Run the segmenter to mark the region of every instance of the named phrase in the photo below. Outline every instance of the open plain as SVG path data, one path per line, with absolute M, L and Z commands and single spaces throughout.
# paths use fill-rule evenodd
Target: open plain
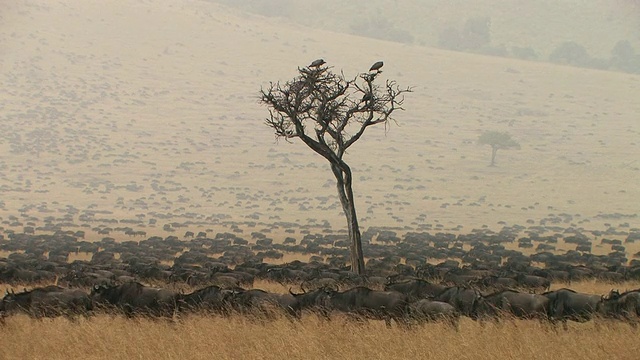
M 231 232 L 249 240 L 252 232 L 266 233 L 276 243 L 314 233 L 344 234 L 346 227 L 329 165 L 299 142 L 277 141 L 263 121 L 269 112 L 259 104 L 259 90 L 271 81 L 288 81 L 315 58 L 324 58 L 332 69 L 352 78 L 382 58 L 385 62 L 383 77 L 413 88 L 395 122 L 368 131 L 346 157 L 355 175 L 354 192 L 362 230 L 376 227 L 401 234 L 412 232 L 468 234 L 478 230 L 498 232 L 505 227 L 519 226 L 523 237 L 531 227 L 554 227 L 550 232 L 587 235 L 594 244 L 592 254 L 607 255 L 612 249 L 602 238 L 623 240 L 640 228 L 638 209 L 640 202 L 640 76 L 451 52 L 311 29 L 272 18 L 245 15 L 215 3 L 194 0 L 97 2 L 74 0 L 46 1 L 5 1 L 0 12 L 0 194 L 0 233 L 6 240 L 16 233 L 52 234 L 58 231 L 83 231 L 85 240 L 139 241 L 152 236 L 182 236 L 187 232 L 213 234 Z M 61 359 L 347 358 L 486 358 L 497 359 L 638 358 L 637 333 L 626 324 L 615 322 L 572 324 L 568 332 L 555 332 L 534 321 L 481 325 L 465 318 L 458 333 L 438 323 L 411 330 L 387 329 L 379 322 L 356 324 L 338 319 L 329 323 L 307 314 L 299 324 L 283 318 L 267 322 L 199 315 L 175 322 L 102 316 L 72 322 L 64 318 L 36 320 L 23 316 L 11 317 L 0 330 L 0 358 Z M 476 144 L 481 133 L 492 130 L 509 132 L 522 146 L 517 150 L 499 150 L 496 167 L 489 167 L 490 149 Z M 570 284 L 576 290 L 603 295 L 613 287 L 639 288 L 638 282 L 618 284 L 590 281 Z M 269 262 L 309 261 L 309 255 L 286 254 Z M 267 282 L 254 285 L 276 292 L 287 292 L 287 287 Z M 640 245 L 629 243 L 625 250 L 629 261 L 640 251 Z M 560 240 L 554 251 L 561 254 L 576 247 Z M 77 252 L 68 261 L 92 259 L 89 253 Z

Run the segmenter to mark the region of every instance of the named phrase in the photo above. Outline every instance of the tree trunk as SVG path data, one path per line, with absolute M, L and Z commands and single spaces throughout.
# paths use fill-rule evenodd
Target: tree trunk
M 351 266 L 352 271 L 362 276 L 365 271 L 364 258 L 362 248 L 361 235 L 357 218 L 352 188 L 352 174 L 350 169 L 346 163 L 343 162 L 339 164 L 331 164 L 332 170 L 336 178 L 338 194 L 341 204 L 347 220 L 349 237 L 351 244 L 350 248 Z
M 492 146 L 492 153 L 491 162 L 490 166 L 495 166 L 495 159 L 498 149 L 498 147 L 494 146 Z

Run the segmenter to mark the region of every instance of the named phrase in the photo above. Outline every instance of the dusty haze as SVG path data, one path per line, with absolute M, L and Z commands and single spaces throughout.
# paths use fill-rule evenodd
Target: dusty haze
M 42 232 L 58 228 L 87 231 L 92 237 L 100 227 L 131 227 L 151 235 L 166 235 L 165 224 L 184 224 L 188 230 L 217 230 L 236 225 L 262 228 L 290 222 L 300 226 L 321 226 L 326 221 L 335 229 L 346 228 L 328 165 L 300 143 L 276 142 L 273 133 L 263 123 L 268 110 L 258 104 L 258 90 L 270 81 L 286 81 L 296 75 L 296 69 L 320 57 L 351 78 L 378 60 L 385 60 L 383 78 L 396 79 L 401 86 L 415 87 L 405 102 L 406 111 L 397 113 L 397 125 L 370 130 L 347 155 L 357 180 L 354 187 L 362 227 L 385 226 L 403 229 L 456 229 L 465 232 L 484 225 L 496 230 L 507 224 L 557 223 L 565 227 L 604 230 L 607 226 L 638 227 L 640 156 L 640 76 L 445 51 L 423 46 L 402 44 L 306 27 L 286 19 L 259 16 L 207 1 L 5 1 L 0 12 L 0 74 L 4 90 L 0 94 L 0 213 L 5 231 L 35 224 Z M 606 53 L 624 31 L 637 43 L 638 25 L 629 20 L 624 7 L 637 8 L 632 2 L 610 2 L 610 16 L 622 19 L 609 33 L 599 26 L 601 49 Z M 496 167 L 488 167 L 490 148 L 477 145 L 478 135 L 487 130 L 507 131 L 522 145 L 520 150 L 499 150 Z M 557 42 L 556 33 L 544 31 L 537 43 Z M 574 18 L 581 20 L 577 1 Z M 116 232 L 109 235 L 119 239 L 127 236 Z M 572 2 L 562 2 L 561 12 Z M 454 7 L 441 12 L 455 13 Z
M 245 11 L 327 30 L 358 34 L 369 37 L 395 40 L 401 42 L 435 46 L 442 31 L 448 28 L 461 30 L 467 20 L 474 18 L 490 18 L 491 46 L 508 48 L 512 46 L 531 47 L 544 59 L 562 42 L 572 41 L 582 45 L 592 57 L 608 57 L 616 42 L 627 39 L 636 49 L 640 46 L 640 3 L 636 0 L 489 0 L 476 1 L 456 0 L 409 0 L 397 1 L 375 0 L 354 0 L 347 2 L 339 0 L 327 0 L 320 2 L 312 0 L 272 0 L 267 2 L 259 0 L 211 0 Z

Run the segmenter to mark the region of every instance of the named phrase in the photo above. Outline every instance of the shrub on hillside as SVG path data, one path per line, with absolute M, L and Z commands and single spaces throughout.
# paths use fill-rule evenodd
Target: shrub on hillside
M 470 18 L 466 21 L 461 34 L 462 36 L 462 44 L 465 49 L 473 50 L 477 50 L 490 45 L 491 41 L 490 27 L 491 21 L 489 17 L 473 17 L 475 18 Z
M 610 68 L 610 62 L 608 59 L 596 58 L 590 58 L 588 64 L 585 66 L 587 67 L 595 69 L 605 70 Z
M 538 59 L 538 55 L 536 51 L 532 48 L 530 47 L 524 47 L 515 46 L 511 47 L 510 51 L 513 57 L 524 60 L 536 60 Z
M 587 51 L 583 46 L 573 41 L 566 41 L 559 45 L 549 56 L 549 62 L 585 67 L 589 66 L 592 60 Z
M 438 46 L 445 49 L 449 50 L 460 51 L 464 50 L 462 46 L 462 40 L 460 32 L 456 29 L 452 27 L 447 27 L 439 34 L 438 41 Z
M 290 17 L 291 11 L 294 7 L 294 2 L 291 0 L 271 0 L 267 1 L 259 0 L 217 0 L 217 2 L 225 5 L 244 9 L 252 12 L 258 14 L 269 17 Z
M 456 51 L 470 51 L 500 56 L 502 52 L 500 47 L 491 47 L 490 22 L 490 18 L 486 17 L 476 17 L 467 19 L 463 28 L 461 31 L 453 27 L 447 27 L 439 34 L 438 41 L 438 45 L 443 48 Z
M 501 45 L 495 46 L 486 45 L 476 50 L 477 53 L 487 55 L 501 57 L 506 57 L 508 56 L 508 52 L 505 46 Z
M 636 51 L 628 40 L 621 40 L 616 43 L 611 52 L 611 56 L 609 63 L 612 69 L 633 73 L 640 73 L 640 55 L 637 54 Z
M 414 43 L 414 36 L 410 33 L 408 31 L 397 28 L 389 19 L 382 17 L 376 17 L 374 18 L 363 19 L 354 23 L 350 26 L 352 34 L 360 36 L 374 38 L 378 39 L 403 43 Z

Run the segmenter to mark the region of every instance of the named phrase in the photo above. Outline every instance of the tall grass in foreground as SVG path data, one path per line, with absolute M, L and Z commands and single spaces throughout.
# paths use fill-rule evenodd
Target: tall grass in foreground
M 6 319 L 6 325 L 0 325 L 0 359 L 211 359 L 425 359 L 638 359 L 640 352 L 640 333 L 624 323 L 602 320 L 579 324 L 570 322 L 569 331 L 563 331 L 559 325 L 557 331 L 538 321 L 506 320 L 499 323 L 487 323 L 483 326 L 467 318 L 462 318 L 459 333 L 445 324 L 435 323 L 407 330 L 397 328 L 387 329 L 381 320 L 357 323 L 340 316 L 329 322 L 319 319 L 313 315 L 305 315 L 301 321 L 293 322 L 284 317 L 267 321 L 238 315 L 227 318 L 204 315 L 187 316 L 175 322 L 145 319 L 128 319 L 118 316 L 101 315 L 72 322 L 64 318 L 35 320 L 22 314 Z M 627 289 L 640 287 L 635 281 L 614 285 L 591 280 L 568 284 L 554 284 L 553 288 L 569 287 L 581 292 L 605 294 L 612 288 Z M 262 280 L 256 282 L 255 287 L 274 292 L 287 292 L 288 286 Z
M 227 318 L 199 315 L 174 322 L 144 319 L 129 320 L 121 317 L 99 316 L 74 322 L 61 318 L 41 321 L 22 316 L 11 317 L 0 330 L 0 359 L 269 359 L 504 359 L 637 359 L 640 352 L 639 334 L 625 324 L 605 321 L 571 325 L 569 331 L 555 331 L 536 321 L 505 321 L 498 324 L 488 323 L 483 326 L 468 319 L 462 320 L 459 333 L 444 324 L 430 324 L 407 331 L 397 328 L 387 329 L 381 321 L 357 323 L 339 317 L 329 322 L 321 320 L 312 315 L 305 316 L 301 322 L 292 322 L 285 318 L 268 321 L 238 316 Z

